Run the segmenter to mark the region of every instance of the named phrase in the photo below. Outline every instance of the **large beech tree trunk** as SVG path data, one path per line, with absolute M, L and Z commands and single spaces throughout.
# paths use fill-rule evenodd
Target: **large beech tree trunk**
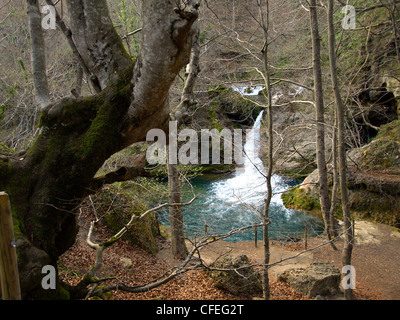
M 50 263 L 55 266 L 58 258 L 73 244 L 78 230 L 74 210 L 84 196 L 93 192 L 99 184 L 93 177 L 105 160 L 118 151 L 135 142 L 145 140 L 147 131 L 153 128 L 164 128 L 169 116 L 165 101 L 170 87 L 179 70 L 189 62 L 193 24 L 197 18 L 198 3 L 191 1 L 184 7 L 172 1 L 156 0 L 143 1 L 142 51 L 135 61 L 126 53 L 121 41 L 113 27 L 105 0 L 67 0 L 72 36 L 81 57 L 102 90 L 94 96 L 76 99 L 67 98 L 47 106 L 41 114 L 40 125 L 42 132 L 25 155 L 14 157 L 0 157 L 0 188 L 10 194 L 14 218 L 21 235 L 34 247 L 47 255 Z M 29 289 L 40 288 L 40 267 L 29 275 L 36 286 L 31 284 Z

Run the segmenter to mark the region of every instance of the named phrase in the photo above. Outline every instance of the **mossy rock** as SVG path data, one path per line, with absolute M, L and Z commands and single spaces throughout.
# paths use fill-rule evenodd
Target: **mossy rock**
M 349 155 L 352 160 L 354 160 L 348 164 L 357 163 L 358 168 L 362 170 L 369 170 L 378 171 L 389 174 L 400 174 L 400 120 L 396 120 L 381 127 L 377 136 L 371 143 L 360 148 L 355 149 L 350 152 Z
M 97 194 L 96 203 L 100 203 L 100 208 L 97 209 L 100 215 L 105 213 L 104 224 L 114 233 L 120 231 L 129 221 L 133 215 L 139 216 L 148 210 L 148 208 L 145 203 L 136 198 L 133 193 L 130 193 L 129 187 L 123 188 L 120 183 L 118 186 L 112 185 L 104 188 Z M 155 238 L 159 233 L 158 223 L 153 215 L 149 214 L 143 218 L 134 222 L 124 237 L 131 245 L 141 248 L 150 253 L 155 253 L 158 251 L 158 247 Z M 126 182 L 123 186 L 127 186 Z
M 320 205 L 319 200 L 315 197 L 307 193 L 302 188 L 296 188 L 282 194 L 282 199 L 285 206 L 296 210 L 300 210 L 309 211 L 316 210 L 320 209 Z
M 363 189 L 358 190 L 350 190 L 349 196 L 351 212 L 358 218 L 389 225 L 399 225 L 400 221 L 400 206 L 397 204 L 400 203 L 400 196 L 395 196 L 388 194 L 380 194 Z
M 224 86 L 219 86 L 219 87 L 209 92 L 209 97 L 214 99 L 210 106 L 208 112 L 209 123 L 214 128 L 220 130 L 224 127 L 229 127 L 236 124 L 239 127 L 251 127 L 254 121 L 263 108 L 257 106 L 248 99 L 245 99 L 240 93 L 235 91 L 231 88 L 228 88 Z
M 235 295 L 243 295 L 247 296 L 262 293 L 262 283 L 260 274 L 255 271 L 253 267 L 250 267 L 251 263 L 246 255 L 232 256 L 228 255 L 216 261 L 212 266 L 219 269 L 229 269 L 229 271 L 223 271 L 215 270 L 207 271 L 207 273 L 213 280 L 216 287 L 220 289 L 226 290 Z

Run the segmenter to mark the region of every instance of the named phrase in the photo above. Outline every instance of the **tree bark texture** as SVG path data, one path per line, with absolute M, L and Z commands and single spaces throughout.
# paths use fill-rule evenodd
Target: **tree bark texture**
M 183 226 L 184 226 L 183 222 L 182 207 L 178 206 L 169 206 L 169 217 L 171 232 L 171 248 L 173 256 L 178 259 L 182 259 L 186 258 L 188 252 L 185 243 Z M 168 163 L 168 177 L 169 199 L 169 203 L 175 204 L 181 203 L 180 182 L 178 166 L 177 164 L 172 164 Z
M 21 300 L 20 286 L 16 251 L 15 246 L 15 241 L 11 209 L 9 197 L 6 193 L 0 191 L 0 291 L 3 300 Z

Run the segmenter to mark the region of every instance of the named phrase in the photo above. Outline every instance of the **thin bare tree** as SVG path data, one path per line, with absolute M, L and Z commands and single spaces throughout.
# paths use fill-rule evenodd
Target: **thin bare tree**
M 266 301 L 270 298 L 270 291 L 268 270 L 268 266 L 270 258 L 269 229 L 269 210 L 273 193 L 271 181 L 273 170 L 273 128 L 272 105 L 272 91 L 270 78 L 268 52 L 269 42 L 269 1 L 266 0 L 265 7 L 265 14 L 262 0 L 256 0 L 259 8 L 260 20 L 265 42 L 262 52 L 263 56 L 265 76 L 264 74 L 263 76 L 265 80 L 267 100 L 266 111 L 267 109 L 267 119 L 268 151 L 266 178 L 267 194 L 264 200 L 263 225 L 263 235 L 264 257 L 263 284 L 263 296 Z
M 189 108 L 194 105 L 195 105 L 193 89 L 200 69 L 199 65 L 200 61 L 200 46 L 199 42 L 200 28 L 198 21 L 193 26 L 194 33 L 193 38 L 192 50 L 190 62 L 186 67 L 186 77 L 179 105 L 173 109 L 170 115 L 170 121 L 177 121 L 178 126 L 186 120 Z M 169 206 L 169 216 L 171 232 L 171 248 L 173 256 L 180 259 L 185 259 L 188 253 L 188 251 L 185 243 L 183 215 L 181 206 Z M 181 203 L 181 183 L 178 163 L 170 163 L 169 160 L 167 166 L 168 171 L 169 203 Z
M 336 59 L 336 50 L 334 20 L 333 22 L 334 5 L 333 0 L 328 0 L 328 24 L 329 46 L 329 50 L 330 66 L 332 86 L 334 92 L 338 130 L 338 155 L 341 198 L 345 232 L 344 243 L 342 257 L 342 267 L 351 265 L 351 261 L 353 245 L 353 237 L 351 225 L 351 216 L 349 208 L 349 200 L 347 186 L 347 167 L 346 163 L 345 124 L 345 106 L 341 97 L 337 74 Z M 352 299 L 352 288 L 345 288 L 345 299 Z
M 321 58 L 320 47 L 321 49 L 318 21 L 317 5 L 316 0 L 311 0 L 309 6 L 311 30 L 314 82 L 314 92 L 316 115 L 316 134 L 317 162 L 319 181 L 319 192 L 321 209 L 325 224 L 325 228 L 328 239 L 330 240 L 332 234 L 330 220 L 330 203 L 328 181 L 328 177 L 326 157 L 325 130 L 325 108 L 323 94 L 323 92 Z M 332 241 L 332 246 L 336 248 L 335 246 Z

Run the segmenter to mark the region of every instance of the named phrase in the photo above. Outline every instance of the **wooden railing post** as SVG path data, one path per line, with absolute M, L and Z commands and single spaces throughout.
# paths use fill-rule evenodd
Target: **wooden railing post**
M 305 227 L 305 231 L 304 235 L 305 241 L 305 250 L 307 250 L 308 244 L 308 229 L 306 225 Z
M 254 232 L 255 239 L 254 237 L 255 244 L 256 249 L 258 246 L 257 242 L 258 238 L 258 233 L 257 226 L 255 226 L 255 234 Z
M 19 277 L 17 261 L 16 250 L 13 227 L 11 208 L 8 194 L 0 191 L 0 279 L 2 295 L 2 300 L 21 300 L 21 295 Z

